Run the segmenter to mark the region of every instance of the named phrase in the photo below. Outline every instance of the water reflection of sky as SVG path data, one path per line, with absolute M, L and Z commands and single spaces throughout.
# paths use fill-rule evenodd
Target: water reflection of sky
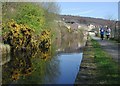
M 81 62 L 82 58 L 82 53 L 74 53 L 72 54 L 62 54 L 58 56 L 58 58 L 60 61 L 59 68 L 60 66 L 59 70 L 60 74 L 58 78 L 56 80 L 56 84 L 74 84 L 75 79 L 79 70 L 79 66 Z
M 4 83 L 8 84 L 12 83 L 17 84 L 74 84 L 74 82 L 76 78 L 82 58 L 82 53 L 61 53 L 54 57 L 50 60 L 44 61 L 45 60 L 41 60 L 38 58 L 34 58 L 28 61 L 31 62 L 32 62 L 32 63 L 31 67 L 35 70 L 28 76 L 20 76 L 18 80 L 16 81 L 12 81 L 11 76 L 12 76 L 11 73 L 12 72 L 16 71 L 16 69 L 23 69 L 25 68 L 26 70 L 26 67 L 20 67 L 16 65 L 18 64 L 20 63 L 16 61 L 18 60 L 14 60 L 16 59 L 10 61 L 10 62 L 3 66 L 3 71 L 2 69 L 3 75 L 3 79 Z M 20 57 L 23 59 L 27 58 L 28 59 L 30 58 L 25 57 L 20 55 L 19 59 L 18 59 L 19 61 Z M 17 55 L 14 55 L 14 59 L 15 57 Z M 12 63 L 17 63 L 15 66 L 15 64 Z M 7 78 L 5 77 L 10 76 Z

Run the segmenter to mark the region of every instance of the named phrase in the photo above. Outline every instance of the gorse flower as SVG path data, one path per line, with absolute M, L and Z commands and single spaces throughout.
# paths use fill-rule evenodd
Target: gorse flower
M 4 37 L 3 40 L 5 43 L 10 44 L 12 48 L 16 49 L 17 48 L 21 49 L 23 47 L 27 47 L 31 41 L 32 35 L 32 34 L 34 31 L 26 25 L 20 24 L 21 25 L 17 24 L 13 19 L 9 22 L 8 21 L 8 25 L 7 23 L 9 30 L 6 34 L 2 34 L 6 36 L 2 36 Z

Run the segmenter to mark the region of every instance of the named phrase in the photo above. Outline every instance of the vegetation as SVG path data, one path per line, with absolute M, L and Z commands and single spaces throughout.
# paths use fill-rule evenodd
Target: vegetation
M 53 30 L 54 29 L 53 26 L 54 20 L 58 17 L 56 16 L 57 12 L 56 9 L 59 9 L 56 4 L 56 3 L 37 3 L 33 3 L 23 2 L 25 3 L 19 2 L 4 2 L 2 5 L 2 15 L 3 13 L 2 22 L 2 33 L 3 41 L 5 44 L 9 44 L 14 51 L 19 50 L 35 50 L 39 48 L 41 49 L 43 53 L 47 52 L 51 45 L 50 40 L 52 40 L 52 36 L 49 34 L 54 33 Z M 48 9 L 47 6 L 52 6 L 55 8 L 53 9 Z
M 92 43 L 94 51 L 95 61 L 97 65 L 98 74 L 97 77 L 97 82 L 100 84 L 119 84 L 120 80 L 119 82 L 120 78 L 119 74 L 120 72 L 120 68 L 118 64 L 119 63 L 114 62 L 111 57 L 112 56 L 110 56 L 104 51 L 103 50 L 98 43 L 94 40 L 92 40 Z
M 25 3 L 19 2 L 3 2 L 2 5 L 2 34 L 1 34 L 3 38 L 2 44 L 6 44 L 10 45 L 11 49 L 9 50 L 13 51 L 11 57 L 12 57 L 10 62 L 6 64 L 3 65 L 3 75 L 2 80 L 3 78 L 3 84 L 7 84 L 13 81 L 19 80 L 22 76 L 22 79 L 27 78 L 24 76 L 28 76 L 30 75 L 37 70 L 39 70 L 34 74 L 38 73 L 41 75 L 39 76 L 37 76 L 41 79 L 35 79 L 35 81 L 39 80 L 43 80 L 41 78 L 40 76 L 43 76 L 49 73 L 47 70 L 47 72 L 45 71 L 46 65 L 43 65 L 46 63 L 46 59 L 47 59 L 53 55 L 54 50 L 51 50 L 54 43 L 50 43 L 53 42 L 54 42 L 55 36 L 54 37 L 56 27 L 54 27 L 55 23 L 54 21 L 57 17 L 57 15 L 59 8 L 56 4 L 57 3 L 50 2 L 52 3 L 33 3 L 23 2 Z M 37 58 L 37 63 L 36 62 L 33 66 L 34 61 L 31 61 L 31 59 L 36 59 L 36 58 L 33 57 L 41 57 L 39 58 Z M 6 47 L 0 47 L 1 48 L 3 49 L 3 53 L 4 52 Z M 44 61 L 43 62 L 40 58 L 43 58 Z M 37 65 L 36 64 L 39 64 L 39 66 L 37 69 Z M 51 7 L 55 9 L 49 9 L 49 7 L 51 8 Z M 47 62 L 48 62 L 49 65 L 49 59 Z M 46 74 L 42 74 L 45 72 Z M 51 68 L 50 66 L 49 70 Z

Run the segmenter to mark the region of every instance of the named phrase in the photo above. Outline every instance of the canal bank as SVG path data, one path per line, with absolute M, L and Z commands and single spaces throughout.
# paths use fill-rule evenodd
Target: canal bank
M 83 58 L 81 62 L 81 64 L 79 69 L 80 69 L 77 76 L 75 81 L 75 85 L 82 84 L 93 84 L 95 82 L 96 72 L 97 74 L 96 69 L 96 64 L 94 58 L 94 54 L 93 50 L 92 46 L 93 47 L 89 36 L 88 39 L 86 43 L 86 45 L 83 49 Z
M 115 84 L 119 84 L 120 80 L 120 68 L 118 63 L 113 60 L 111 56 L 107 52 L 103 50 L 101 46 L 96 40 L 90 39 L 90 36 L 89 39 L 87 41 L 85 48 L 83 50 L 83 58 L 79 69 L 80 69 L 77 76 L 75 81 L 75 85 L 84 84 L 88 85 L 91 84 L 109 84 L 113 85 Z

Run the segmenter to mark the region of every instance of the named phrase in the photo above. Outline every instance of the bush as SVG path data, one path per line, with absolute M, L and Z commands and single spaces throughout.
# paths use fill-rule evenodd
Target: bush
M 4 6 L 3 5 L 3 10 L 8 10 L 4 12 L 6 13 L 2 13 L 7 15 L 3 15 L 3 23 L 6 22 L 10 21 L 6 19 L 8 18 L 6 17 L 10 17 L 11 20 L 11 18 L 13 19 L 19 24 L 23 24 L 27 25 L 31 28 L 35 30 L 35 34 L 39 34 L 42 30 L 43 29 L 45 29 L 45 12 L 43 8 L 35 4 L 31 3 L 25 3 L 19 4 L 15 3 L 12 3 L 8 4 Z M 10 10 L 11 10 L 11 12 L 7 11 Z M 12 7 L 14 6 L 17 8 Z
M 12 21 L 8 22 L 8 25 L 5 26 L 9 28 L 9 29 L 7 33 L 3 35 L 3 40 L 5 44 L 9 44 L 13 49 L 20 49 L 25 48 L 29 45 L 31 44 L 32 46 L 32 35 L 34 31 L 29 27 L 26 25 L 21 24 L 17 24 L 14 20 L 10 20 Z
M 47 8 L 45 7 L 47 6 L 35 3 L 31 3 L 11 2 L 5 2 L 7 3 L 3 3 L 3 12 L 2 10 L 3 15 L 2 20 L 3 18 L 2 25 L 2 34 L 4 43 L 6 43 L 12 46 L 12 48 L 17 49 L 28 48 L 26 47 L 38 48 L 38 44 L 41 43 L 42 43 L 42 47 L 44 47 L 45 48 L 46 44 L 48 48 L 48 43 L 47 45 L 45 40 L 45 43 L 40 40 L 44 39 L 48 41 L 50 45 L 51 36 L 47 35 L 47 38 L 50 38 L 48 39 L 47 40 L 45 36 L 46 36 L 48 29 L 50 32 L 51 28 L 54 29 L 53 26 L 54 23 L 53 22 L 56 18 L 55 15 L 57 14 L 53 12 L 55 11 Z M 54 8 L 57 8 L 54 4 L 53 2 L 52 4 L 46 3 L 52 6 L 54 6 Z M 44 36 L 45 38 L 42 38 L 43 31 L 44 32 L 45 32 Z M 45 50 L 47 50 L 46 49 L 42 49 Z M 53 16 L 54 14 L 54 18 Z M 54 31 L 53 29 L 52 31 Z M 51 19 L 52 18 L 54 19 Z

